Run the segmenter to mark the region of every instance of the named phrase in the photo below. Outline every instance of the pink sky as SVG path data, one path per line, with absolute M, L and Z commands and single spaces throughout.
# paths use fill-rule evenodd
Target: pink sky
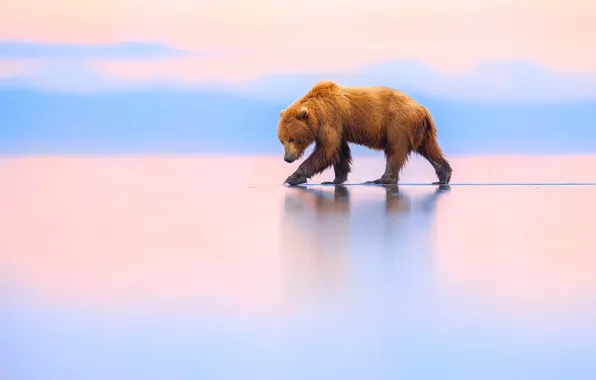
M 72 0 L 4 0 L 0 5 L 0 40 L 20 40 L 48 42 L 112 43 L 134 40 L 146 40 L 199 51 L 223 51 L 227 54 L 213 58 L 191 58 L 180 60 L 158 60 L 141 64 L 122 61 L 98 62 L 94 66 L 113 75 L 138 78 L 171 75 L 186 79 L 248 79 L 265 73 L 322 70 L 346 70 L 372 62 L 393 59 L 417 59 L 443 71 L 463 71 L 484 60 L 530 59 L 558 71 L 596 73 L 596 50 L 588 48 L 596 31 L 596 25 L 591 18 L 596 12 L 596 3 L 590 0 L 525 0 L 455 1 L 423 0 L 373 0 L 369 1 L 309 0 L 299 2 L 283 0 L 264 0 L 252 2 L 238 0 L 206 1 L 175 0 L 158 2 L 147 2 L 139 0 L 76 1 Z

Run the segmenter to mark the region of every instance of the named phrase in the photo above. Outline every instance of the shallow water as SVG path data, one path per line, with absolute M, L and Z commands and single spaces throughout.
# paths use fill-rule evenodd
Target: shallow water
M 0 159 L 0 176 L 5 179 L 0 197 L 0 380 L 62 379 L 596 379 L 596 254 L 593 217 L 596 213 L 596 157 L 484 157 L 452 158 L 454 173 L 450 189 L 425 185 L 435 180 L 431 166 L 415 157 L 402 175 L 401 186 L 305 186 L 289 188 L 280 185 L 298 164 L 287 165 L 280 157 L 7 157 Z M 356 158 L 350 184 L 378 178 L 385 167 L 382 159 Z M 329 171 L 311 181 L 316 184 L 333 177 Z

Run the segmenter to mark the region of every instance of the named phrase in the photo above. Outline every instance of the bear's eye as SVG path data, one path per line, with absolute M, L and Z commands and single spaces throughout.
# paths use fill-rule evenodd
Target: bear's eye
M 289 141 L 290 142 L 294 142 L 295 141 L 294 138 L 290 138 Z

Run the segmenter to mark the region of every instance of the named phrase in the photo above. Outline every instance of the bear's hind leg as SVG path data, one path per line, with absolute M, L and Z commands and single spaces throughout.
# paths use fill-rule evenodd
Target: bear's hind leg
M 452 169 L 449 162 L 445 157 L 435 138 L 428 138 L 417 151 L 422 156 L 432 165 L 439 180 L 438 182 L 434 182 L 433 185 L 444 185 L 449 184 L 452 173 Z
M 335 177 L 333 181 L 327 181 L 321 183 L 325 185 L 336 184 L 341 184 L 347 181 L 348 175 L 351 170 L 351 165 L 352 159 L 350 147 L 345 140 L 341 145 L 339 156 L 339 160 L 334 166 L 334 171 Z
M 386 154 L 386 168 L 384 174 L 378 180 L 368 181 L 365 183 L 376 184 L 395 184 L 399 182 L 399 175 L 401 170 L 405 165 L 408 159 L 410 151 L 407 146 L 400 145 L 386 149 L 385 156 Z

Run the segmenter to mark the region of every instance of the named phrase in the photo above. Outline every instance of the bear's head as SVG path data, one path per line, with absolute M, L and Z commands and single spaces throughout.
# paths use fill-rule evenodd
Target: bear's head
M 278 125 L 278 137 L 284 148 L 285 153 L 283 158 L 286 162 L 291 163 L 301 158 L 308 146 L 314 142 L 316 136 L 313 127 L 313 115 L 305 105 L 300 105 L 296 107 L 291 106 L 287 109 L 280 112 L 280 119 Z

